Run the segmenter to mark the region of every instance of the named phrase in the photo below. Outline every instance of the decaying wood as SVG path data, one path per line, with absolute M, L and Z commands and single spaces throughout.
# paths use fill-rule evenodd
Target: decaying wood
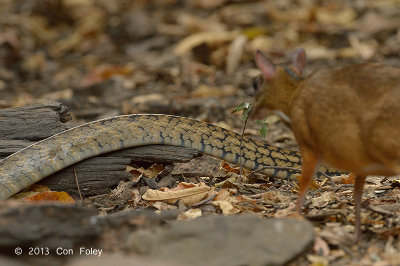
M 37 141 L 46 138 L 59 132 L 68 129 L 68 126 L 64 123 L 72 119 L 68 111 L 67 107 L 59 103 L 47 103 L 49 104 L 25 106 L 25 107 L 0 109 L 0 139 Z
M 126 168 L 132 161 L 139 162 L 157 162 L 162 163 L 187 162 L 201 154 L 197 151 L 186 148 L 158 145 L 137 147 L 114 152 L 88 159 L 67 168 L 44 179 L 41 183 L 46 185 L 55 190 L 62 190 L 74 194 L 78 194 L 74 172 L 74 168 L 76 173 L 81 191 L 84 196 L 96 195 L 106 193 L 112 188 L 116 186 L 121 180 L 127 180 L 131 177 L 130 173 L 126 172 Z M 36 105 L 27 107 L 3 109 L 0 110 L 0 159 L 1 159 L 35 142 L 72 127 L 65 123 L 71 118 L 67 108 L 59 103 L 49 103 L 51 104 Z

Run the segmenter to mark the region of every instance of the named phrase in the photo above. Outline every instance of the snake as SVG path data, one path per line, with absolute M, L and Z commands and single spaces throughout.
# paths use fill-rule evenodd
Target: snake
M 133 147 L 159 144 L 191 148 L 231 163 L 238 164 L 246 168 L 279 178 L 291 178 L 300 171 L 295 169 L 301 167 L 301 157 L 299 152 L 278 147 L 257 141 L 250 138 L 209 123 L 179 116 L 151 114 L 134 114 L 118 116 L 86 123 L 51 136 L 14 153 L 0 161 L 0 199 L 7 199 L 44 178 L 58 171 L 85 159 L 109 152 Z M 324 173 L 328 175 L 341 174 L 337 170 L 321 167 L 318 173 Z

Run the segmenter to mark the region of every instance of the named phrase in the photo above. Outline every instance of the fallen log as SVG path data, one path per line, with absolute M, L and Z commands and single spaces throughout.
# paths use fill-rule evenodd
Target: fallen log
M 109 153 L 91 158 L 66 168 L 42 180 L 40 184 L 49 186 L 52 190 L 61 191 L 65 191 L 73 195 L 77 195 L 78 191 L 76 183 L 77 177 L 81 193 L 85 196 L 89 196 L 108 193 L 113 188 L 121 181 L 130 179 L 131 175 L 126 171 L 126 167 L 133 162 L 155 163 L 154 162 L 169 164 L 176 162 L 188 162 L 193 158 L 201 155 L 198 151 L 186 148 L 160 145 L 149 145 L 147 146 L 137 147 Z M 71 118 L 70 114 L 67 108 L 60 103 L 47 103 L 49 104 L 34 105 L 25 107 L 0 109 L 0 159 L 4 158 L 9 155 L 35 142 L 43 139 L 72 127 L 68 122 Z

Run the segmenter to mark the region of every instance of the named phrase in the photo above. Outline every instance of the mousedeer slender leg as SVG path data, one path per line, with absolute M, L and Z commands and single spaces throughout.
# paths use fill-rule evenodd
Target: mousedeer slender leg
M 301 209 L 304 203 L 306 193 L 311 183 L 313 175 L 317 166 L 319 163 L 319 156 L 314 152 L 311 150 L 307 148 L 308 149 L 301 149 L 302 155 L 302 167 L 301 178 L 299 186 L 298 198 L 296 208 L 297 213 L 301 213 Z
M 355 216 L 356 220 L 355 227 L 355 233 L 356 241 L 359 241 L 361 236 L 361 219 L 360 215 L 361 209 L 361 205 L 363 190 L 364 185 L 366 177 L 367 176 L 361 175 L 356 175 L 355 177 L 354 194 L 353 194 L 355 205 Z

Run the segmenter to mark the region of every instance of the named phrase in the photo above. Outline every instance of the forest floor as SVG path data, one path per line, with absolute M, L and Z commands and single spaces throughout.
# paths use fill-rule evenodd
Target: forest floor
M 260 49 L 277 62 L 282 62 L 292 50 L 302 46 L 306 51 L 308 60 L 306 74 L 322 69 L 369 61 L 374 61 L 400 67 L 400 4 L 398 0 L 374 1 L 370 0 L 352 1 L 260 1 L 198 0 L 184 1 L 172 0 L 132 1 L 52 0 L 38 1 L 0 0 L 0 108 L 10 108 L 57 101 L 68 107 L 74 125 L 116 115 L 142 113 L 172 114 L 201 120 L 241 133 L 243 125 L 240 113 L 231 113 L 240 103 L 253 101 L 252 81 L 259 73 L 253 59 L 256 50 Z M 314 244 L 292 260 L 291 265 L 400 265 L 400 187 L 398 178 L 368 177 L 363 197 L 362 222 L 363 234 L 360 243 L 354 243 L 354 207 L 352 196 L 354 180 L 345 176 L 334 177 L 335 187 L 326 179 L 316 180 L 307 196 L 304 212 L 305 217 L 313 226 Z M 201 182 L 214 191 L 215 198 L 190 207 L 158 201 L 146 201 L 142 197 L 149 186 L 139 179 L 153 171 L 161 172 L 164 166 L 154 165 L 150 170 L 131 165 L 133 188 L 121 184 L 110 193 L 122 193 L 129 189 L 129 198 L 121 203 L 120 198 L 101 195 L 75 200 L 86 206 L 94 206 L 99 214 L 103 216 L 135 210 L 172 211 L 179 213 L 173 219 L 191 219 L 212 214 L 225 215 L 251 214 L 259 217 L 280 218 L 294 215 L 294 204 L 297 198 L 297 182 L 269 178 L 240 180 L 237 169 L 207 155 L 188 162 L 174 164 L 170 176 L 175 187 L 184 181 L 195 187 Z M 268 129 L 266 138 L 260 137 L 256 123 L 250 120 L 244 134 L 276 146 L 296 150 L 297 145 L 289 127 L 273 112 L 267 117 Z M 103 232 L 102 246 L 122 244 Z M 27 203 L 1 203 L 4 208 L 26 208 Z M 53 257 L 47 263 L 65 264 L 70 261 Z M 37 262 L 25 256 L 22 261 L 31 265 Z M 8 249 L 0 254 L 15 259 Z M 145 261 L 142 265 L 154 265 L 155 261 Z M 114 246 L 108 251 L 120 250 Z M 115 259 L 103 261 L 104 265 Z

